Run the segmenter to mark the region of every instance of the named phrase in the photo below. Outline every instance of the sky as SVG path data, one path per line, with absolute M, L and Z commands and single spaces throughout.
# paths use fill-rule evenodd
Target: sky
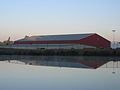
M 27 35 L 30 36 L 35 35 L 39 35 L 58 34 L 71 34 L 90 33 L 97 33 L 111 41 L 113 40 L 113 36 L 112 29 L 117 30 L 115 34 L 116 41 L 120 41 L 120 0 L 0 0 L 0 41 L 2 41 L 7 40 L 10 35 L 12 41 L 22 38 Z

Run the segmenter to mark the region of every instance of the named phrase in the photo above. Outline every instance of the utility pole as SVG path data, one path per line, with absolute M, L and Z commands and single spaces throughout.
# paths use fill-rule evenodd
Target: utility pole
M 116 47 L 115 38 L 115 34 L 116 30 L 112 30 L 113 34 L 113 46 L 114 50 Z

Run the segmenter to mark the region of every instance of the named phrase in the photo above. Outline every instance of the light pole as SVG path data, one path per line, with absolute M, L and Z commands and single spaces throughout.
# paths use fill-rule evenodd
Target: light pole
M 113 72 L 111 73 L 115 74 L 116 73 L 115 70 L 115 61 L 113 61 Z
M 113 34 L 113 48 L 115 49 L 116 48 L 115 41 L 115 34 L 116 30 L 112 30 Z

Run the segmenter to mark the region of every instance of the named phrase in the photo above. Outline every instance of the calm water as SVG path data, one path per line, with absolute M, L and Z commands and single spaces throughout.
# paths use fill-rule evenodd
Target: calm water
M 120 90 L 120 58 L 118 57 L 81 57 L 76 56 L 72 57 L 66 57 L 60 56 L 62 57 L 56 56 L 9 56 L 0 56 L 0 90 Z

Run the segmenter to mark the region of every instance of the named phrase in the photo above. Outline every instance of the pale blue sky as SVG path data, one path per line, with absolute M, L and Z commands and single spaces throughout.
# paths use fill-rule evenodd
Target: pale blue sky
M 59 34 L 78 33 L 87 33 L 91 32 L 100 34 L 101 35 L 110 40 L 112 40 L 112 34 L 111 30 L 114 29 L 118 30 L 116 34 L 116 40 L 120 41 L 119 38 L 120 38 L 119 34 L 120 32 L 120 0 L 0 0 L 0 40 L 6 40 L 10 35 L 12 40 L 15 40 L 23 37 L 26 35 L 34 35 L 53 34 Z

